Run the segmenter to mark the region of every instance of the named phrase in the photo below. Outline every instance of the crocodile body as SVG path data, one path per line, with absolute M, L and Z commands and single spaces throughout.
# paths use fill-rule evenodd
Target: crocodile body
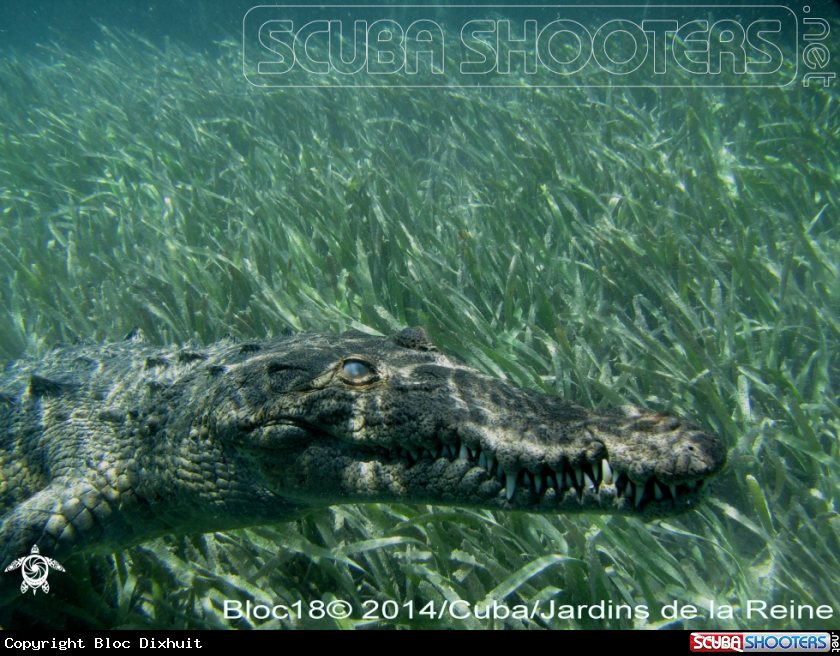
M 53 556 L 84 551 L 112 552 L 166 533 L 208 532 L 293 519 L 315 507 L 345 503 L 399 501 L 551 513 L 618 513 L 650 518 L 691 510 L 702 500 L 705 482 L 725 465 L 726 450 L 720 438 L 672 415 L 629 406 L 595 411 L 482 374 L 442 354 L 418 327 L 383 338 L 352 331 L 337 335 L 305 334 L 246 343 L 228 339 L 203 348 L 161 348 L 150 345 L 138 330 L 121 343 L 58 348 L 42 360 L 22 360 L 3 372 L 0 384 L 0 568 L 37 545 L 42 553 Z

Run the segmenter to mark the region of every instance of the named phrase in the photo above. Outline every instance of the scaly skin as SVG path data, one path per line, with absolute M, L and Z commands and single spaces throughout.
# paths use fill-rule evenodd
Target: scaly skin
M 705 482 L 725 465 L 726 450 L 720 438 L 671 415 L 630 406 L 595 411 L 485 375 L 442 354 L 417 327 L 383 338 L 352 331 L 339 335 L 305 334 L 250 343 L 225 340 L 205 348 L 163 349 L 148 345 L 138 330 L 123 343 L 60 348 L 41 360 L 21 360 L 0 376 L 0 567 L 29 552 L 34 543 L 48 556 L 85 551 L 111 552 L 162 534 L 214 531 L 293 519 L 316 507 L 355 502 L 411 502 L 548 513 L 619 513 L 650 519 L 693 509 L 701 499 Z

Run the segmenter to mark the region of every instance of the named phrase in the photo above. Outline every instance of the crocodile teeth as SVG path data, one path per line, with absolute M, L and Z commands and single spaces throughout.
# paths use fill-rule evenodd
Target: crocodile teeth
M 410 453 L 413 459 L 414 460 L 418 460 L 420 456 L 417 450 L 410 450 Z
M 400 452 L 400 456 L 404 458 L 407 458 L 408 456 L 409 455 L 407 450 L 403 449 Z
M 594 483 L 587 473 L 584 472 L 583 475 L 584 481 L 586 485 L 586 487 L 595 488 L 595 484 Z
M 568 472 L 566 472 L 565 475 L 565 486 L 569 488 L 573 488 L 574 484 Z
M 552 488 L 553 488 L 557 487 L 554 480 L 553 476 L 549 474 L 549 475 L 546 476 L 546 486 Z
M 626 486 L 624 494 L 624 497 L 629 498 L 632 496 L 632 485 L 631 481 L 628 480 Z
M 483 451 L 481 452 L 479 459 L 478 466 L 482 468 L 487 468 L 487 459 Z
M 462 442 L 459 454 L 459 459 L 469 459 L 468 450 L 465 444 L 463 443 Z
M 661 501 L 663 498 L 663 493 L 658 483 L 654 481 L 654 496 L 656 501 Z
M 525 486 L 530 487 L 531 485 L 531 481 L 529 473 L 526 471 L 523 476 L 524 484 Z
M 541 490 L 542 486 L 542 475 L 539 473 L 534 475 L 535 489 L 537 494 L 539 494 Z
M 602 477 L 604 484 L 609 485 L 613 484 L 613 473 L 609 464 L 605 458 L 602 462 Z
M 674 500 L 675 502 L 677 499 L 677 490 L 676 486 L 673 485 L 669 487 L 671 493 Z
M 506 490 L 507 500 L 511 501 L 514 495 L 516 488 L 516 475 L 506 474 Z
M 422 453 L 422 456 L 425 458 L 431 458 L 432 456 L 431 452 L 427 449 L 424 449 Z
M 451 459 L 453 455 L 451 450 L 450 449 L 449 445 L 444 445 L 443 450 L 443 455 L 448 458 Z
M 492 473 L 495 464 L 495 460 L 493 454 L 492 456 L 492 453 L 487 456 L 487 467 L 488 473 Z
M 644 493 L 644 484 L 636 484 L 635 499 L 634 504 L 637 508 L 639 506 L 642 500 Z
M 472 447 L 469 451 L 472 459 L 474 459 L 475 458 L 477 453 L 477 449 L 472 449 Z
M 581 487 L 582 485 L 582 470 L 578 468 L 574 468 L 574 473 L 575 479 L 577 483 L 577 487 Z

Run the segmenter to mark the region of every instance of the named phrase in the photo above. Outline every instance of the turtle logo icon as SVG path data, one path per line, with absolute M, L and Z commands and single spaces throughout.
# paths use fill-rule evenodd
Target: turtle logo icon
M 39 587 L 43 589 L 44 593 L 49 593 L 49 586 L 47 579 L 49 568 L 64 572 L 64 568 L 56 561 L 47 557 L 40 555 L 37 545 L 33 545 L 30 555 L 15 560 L 4 570 L 7 572 L 21 568 L 24 581 L 21 585 L 21 592 L 26 593 L 28 589 L 32 589 L 34 595 Z

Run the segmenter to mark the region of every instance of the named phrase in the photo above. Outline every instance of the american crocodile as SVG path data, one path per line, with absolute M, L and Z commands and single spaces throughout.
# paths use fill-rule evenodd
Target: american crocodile
M 353 330 L 339 335 L 306 334 L 249 342 L 226 339 L 207 347 L 158 348 L 136 330 L 122 343 L 60 347 L 42 360 L 20 360 L 0 376 L 0 568 L 28 552 L 34 544 L 47 556 L 90 551 L 110 552 L 163 534 L 217 531 L 297 518 L 314 507 L 357 502 L 414 502 L 548 513 L 615 513 L 651 518 L 692 510 L 704 495 L 705 482 L 723 467 L 727 452 L 720 438 L 670 414 L 628 405 L 596 411 L 483 374 L 441 353 L 419 327 L 381 338 Z

